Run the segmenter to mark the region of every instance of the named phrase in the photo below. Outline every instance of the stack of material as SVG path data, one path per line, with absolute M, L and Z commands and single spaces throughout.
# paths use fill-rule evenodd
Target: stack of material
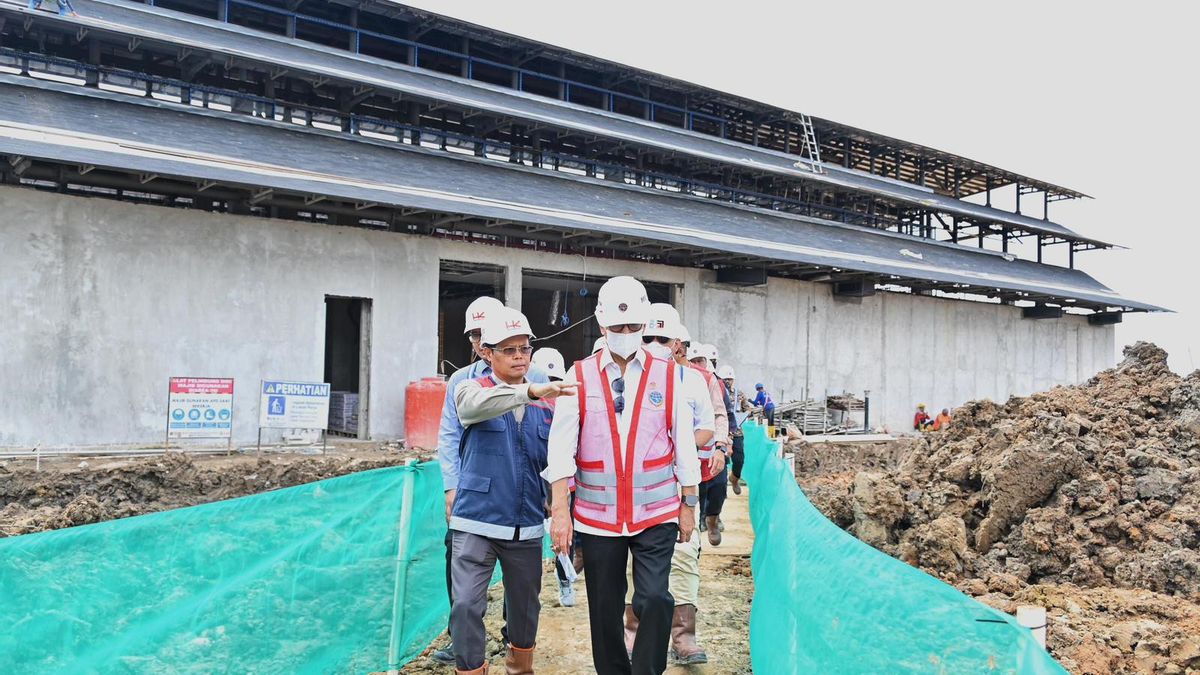
M 790 401 L 776 406 L 775 413 L 777 422 L 793 424 L 802 434 L 819 434 L 827 432 L 830 427 L 827 413 L 824 403 L 816 400 L 806 400 L 804 401 Z
M 333 391 L 330 396 L 329 419 L 329 431 L 353 435 L 357 435 L 358 431 L 359 411 L 359 395 L 356 393 L 340 391 Z

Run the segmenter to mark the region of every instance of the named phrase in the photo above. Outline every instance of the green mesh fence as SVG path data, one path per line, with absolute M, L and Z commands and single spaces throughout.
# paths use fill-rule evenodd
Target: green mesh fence
M 363 673 L 397 667 L 418 655 L 445 626 L 448 608 L 444 579 L 444 533 L 440 476 L 435 463 L 369 471 L 238 499 L 50 532 L 0 540 L 0 673 Z M 402 528 L 409 533 L 405 542 L 399 542 Z
M 776 456 L 779 444 L 768 441 L 763 427 L 746 424 L 744 477 L 750 486 L 750 512 L 755 535 L 752 564 L 755 587 L 750 626 L 752 667 L 756 673 L 1006 673 L 1057 674 L 1066 672 L 1037 644 L 1030 632 L 1007 615 L 979 603 L 946 584 L 855 539 L 828 520 L 805 498 L 788 466 Z

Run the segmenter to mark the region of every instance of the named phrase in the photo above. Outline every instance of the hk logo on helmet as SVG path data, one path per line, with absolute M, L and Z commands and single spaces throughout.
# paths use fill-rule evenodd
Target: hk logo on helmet
M 472 319 L 475 321 L 483 321 L 486 317 L 486 312 L 477 312 L 472 315 Z
M 513 321 L 508 321 L 505 325 L 506 329 L 519 329 L 524 328 L 523 322 L 515 320 Z

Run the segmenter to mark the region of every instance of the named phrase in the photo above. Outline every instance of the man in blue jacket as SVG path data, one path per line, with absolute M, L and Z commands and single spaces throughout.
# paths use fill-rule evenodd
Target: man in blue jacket
M 458 485 L 460 466 L 459 448 L 464 426 L 459 421 L 454 394 L 456 388 L 461 382 L 492 374 L 492 369 L 481 341 L 483 326 L 494 313 L 504 310 L 505 306 L 497 298 L 482 296 L 471 302 L 466 311 L 464 336 L 470 341 L 475 362 L 455 372 L 449 377 L 439 430 L 438 456 L 443 478 L 447 523 L 451 516 L 450 511 Z M 430 658 L 447 666 L 455 663 L 453 637 L 448 625 L 451 640 L 445 646 L 434 651 Z M 451 532 L 447 531 L 445 542 L 446 551 L 445 576 L 449 598 L 452 606 L 454 594 L 451 582 L 451 555 L 452 543 Z M 546 376 L 535 368 L 526 377 L 532 382 L 546 382 Z
M 531 675 L 540 607 L 542 541 L 547 497 L 541 475 L 547 464 L 547 445 L 555 398 L 576 393 L 576 385 L 559 382 L 533 383 L 528 381 L 532 334 L 525 316 L 513 308 L 493 311 L 482 329 L 481 343 L 493 373 L 459 383 L 452 394 L 463 429 L 457 491 L 452 499 L 449 526 L 452 538 L 452 589 L 451 631 L 454 638 L 456 672 L 463 675 L 487 675 L 486 636 L 483 619 L 487 604 L 487 588 L 498 560 L 503 571 L 507 620 L 507 651 L 505 665 L 507 675 Z

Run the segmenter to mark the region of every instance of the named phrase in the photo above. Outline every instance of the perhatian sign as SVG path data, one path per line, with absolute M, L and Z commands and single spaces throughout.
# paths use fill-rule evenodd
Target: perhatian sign
M 167 439 L 196 438 L 230 438 L 232 429 L 234 380 L 229 378 L 171 377 L 169 384 Z
M 260 402 L 260 428 L 327 429 L 331 388 L 328 383 L 293 382 L 289 381 L 263 381 Z

